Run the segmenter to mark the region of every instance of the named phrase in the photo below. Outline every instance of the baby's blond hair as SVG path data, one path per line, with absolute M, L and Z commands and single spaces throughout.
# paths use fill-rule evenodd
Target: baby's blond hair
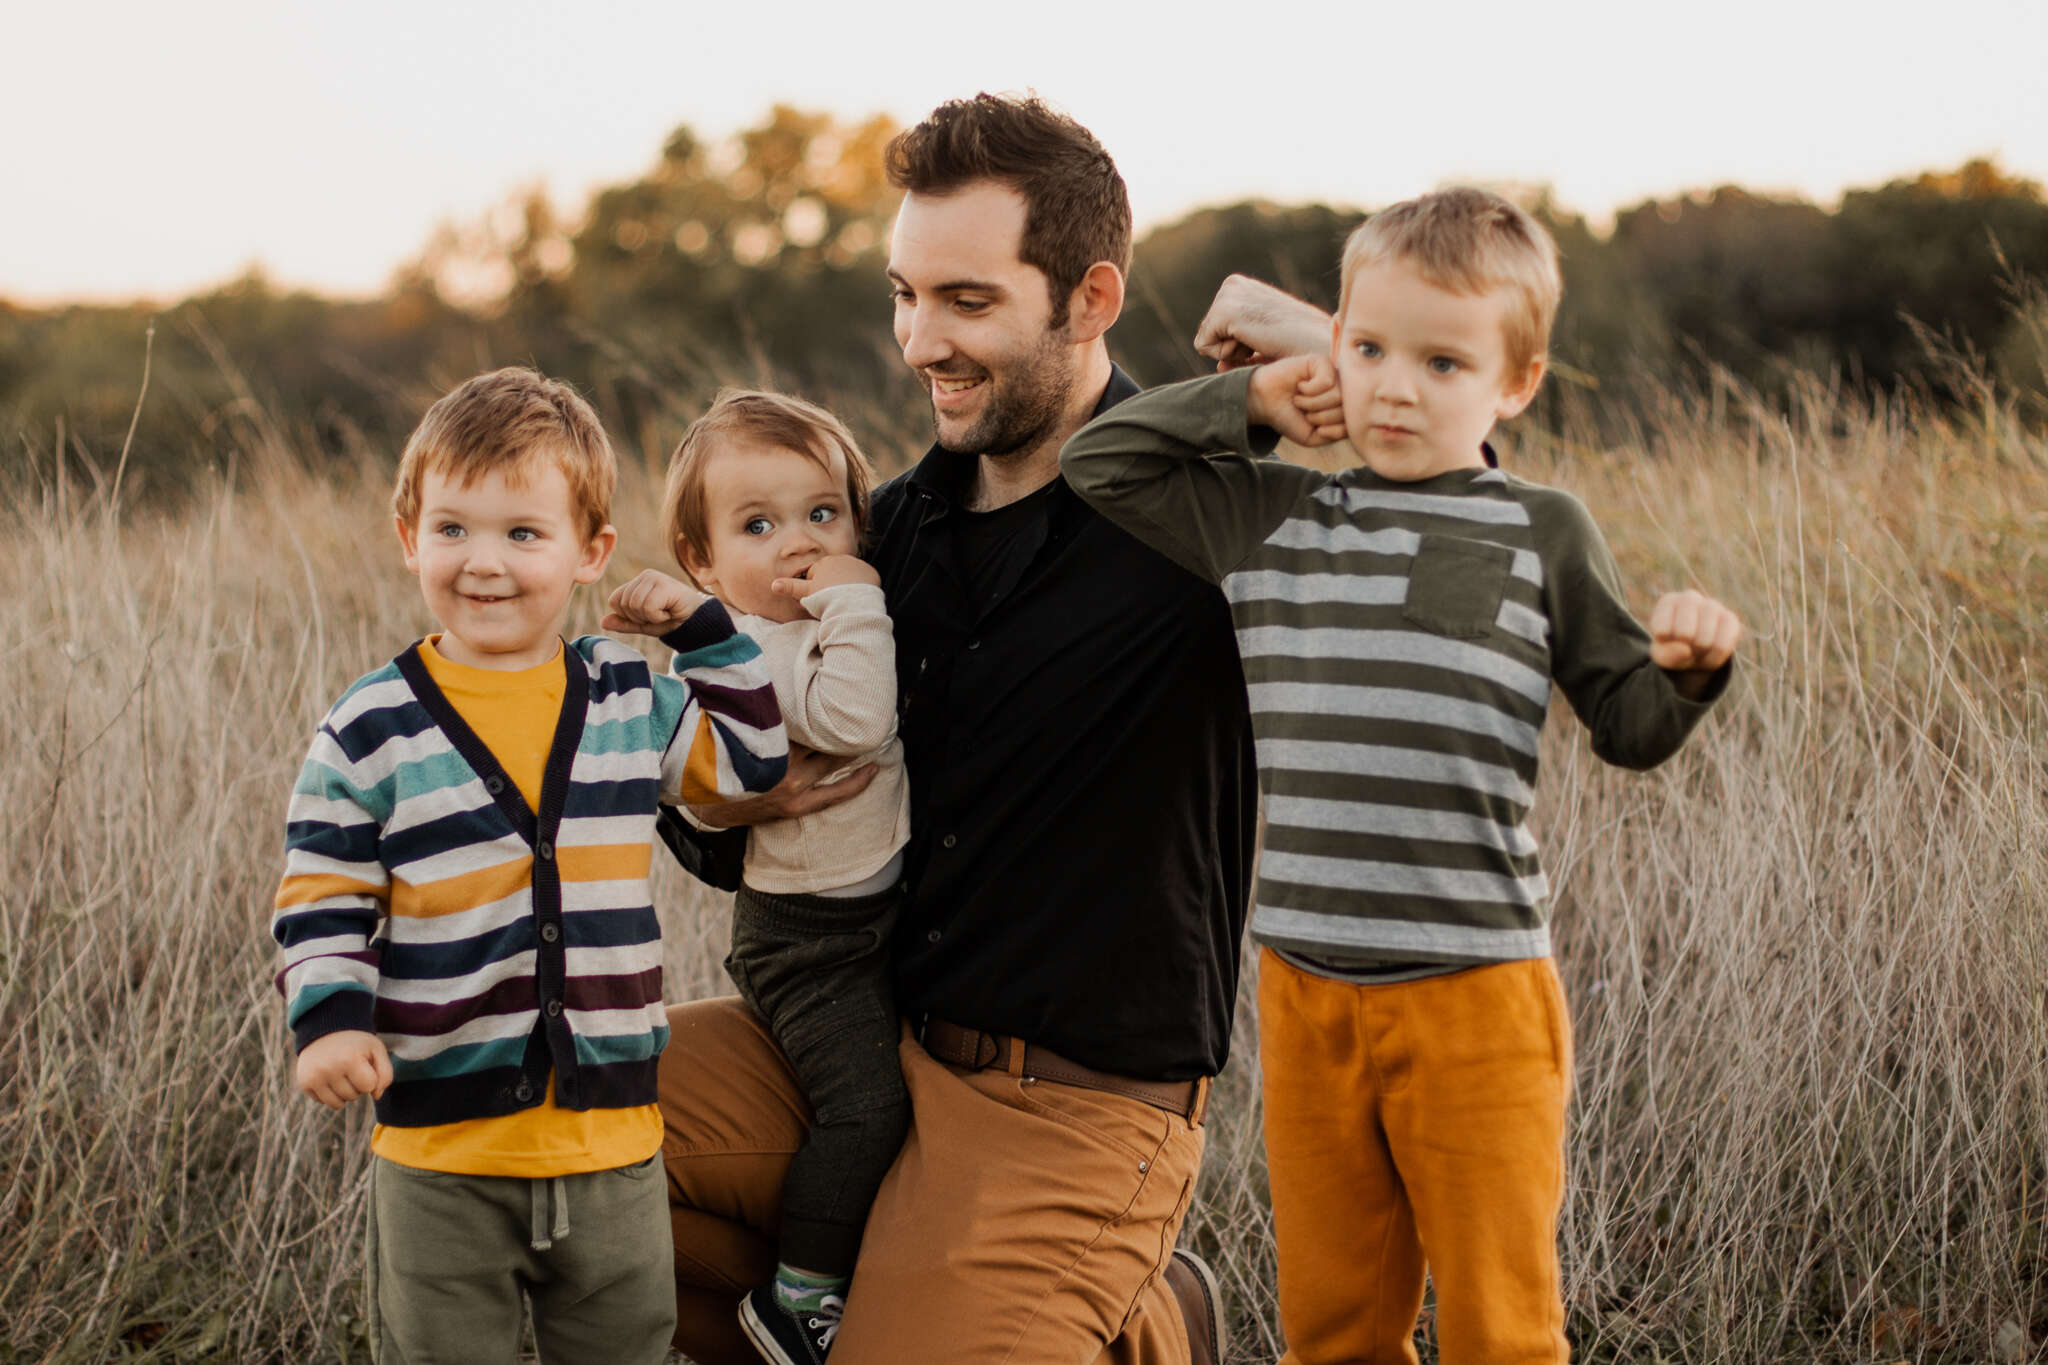
M 1450 292 L 1473 296 L 1504 288 L 1511 297 L 1504 321 L 1507 373 L 1519 376 L 1545 355 L 1562 290 L 1558 249 L 1548 231 L 1527 212 L 1498 194 L 1472 187 L 1455 187 L 1398 203 L 1372 215 L 1347 240 L 1342 258 L 1339 318 L 1345 315 L 1356 274 L 1365 266 L 1395 259 L 1411 263 L 1429 284 Z

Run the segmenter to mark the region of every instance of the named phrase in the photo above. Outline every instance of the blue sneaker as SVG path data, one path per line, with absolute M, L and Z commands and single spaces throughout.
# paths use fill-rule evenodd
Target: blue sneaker
M 838 1329 L 845 1302 L 840 1295 L 827 1295 L 817 1309 L 790 1311 L 777 1300 L 771 1283 L 752 1290 L 739 1304 L 739 1317 L 743 1330 L 764 1360 L 774 1365 L 823 1365 Z

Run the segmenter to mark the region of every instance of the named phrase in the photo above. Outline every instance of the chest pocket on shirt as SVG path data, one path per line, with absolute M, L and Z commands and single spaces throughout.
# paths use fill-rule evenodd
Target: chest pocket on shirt
M 1437 534 L 1423 534 L 1414 560 L 1403 606 L 1404 618 L 1433 632 L 1450 637 L 1473 638 L 1489 634 L 1496 623 L 1515 552 L 1507 546 Z

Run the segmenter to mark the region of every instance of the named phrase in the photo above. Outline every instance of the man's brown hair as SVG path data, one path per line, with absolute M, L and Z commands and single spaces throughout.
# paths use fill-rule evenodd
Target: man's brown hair
M 942 198 L 981 181 L 995 181 L 1017 192 L 1026 203 L 1026 218 L 1018 258 L 1046 275 L 1054 329 L 1066 326 L 1071 295 L 1092 265 L 1105 260 L 1127 273 L 1131 258 L 1132 218 L 1126 184 L 1106 151 L 1084 127 L 1036 97 L 983 94 L 942 104 L 920 123 L 898 134 L 885 149 L 885 168 L 892 186 L 910 193 Z
M 770 392 L 727 388 L 718 393 L 709 409 L 688 428 L 670 459 L 663 502 L 662 535 L 676 561 L 695 583 L 684 552 L 687 548 L 701 559 L 709 559 L 704 473 L 712 453 L 735 446 L 794 451 L 807 457 L 829 472 L 831 452 L 836 449 L 844 458 L 847 492 L 857 538 L 865 534 L 874 472 L 846 426 L 824 408 L 798 397 Z
M 491 471 L 525 472 L 536 460 L 552 460 L 565 476 L 586 542 L 607 525 L 616 481 L 616 458 L 596 413 L 572 387 L 526 368 L 509 367 L 472 377 L 433 404 L 410 437 L 401 458 L 393 496 L 393 511 L 407 526 L 418 526 L 423 479 L 430 469 L 463 486 Z
M 1389 260 L 1408 261 L 1432 287 L 1463 295 L 1481 295 L 1502 288 L 1511 296 L 1504 320 L 1505 361 L 1510 374 L 1521 374 L 1545 354 L 1562 292 L 1559 256 L 1553 237 L 1533 216 L 1499 194 L 1473 187 L 1454 187 L 1402 202 L 1375 213 L 1349 236 L 1342 257 L 1339 318 L 1345 316 L 1355 275 L 1363 266 Z

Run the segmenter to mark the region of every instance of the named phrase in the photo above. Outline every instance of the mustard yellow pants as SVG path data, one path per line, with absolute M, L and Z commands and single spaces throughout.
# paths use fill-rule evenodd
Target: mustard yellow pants
M 1265 1130 L 1277 1243 L 1279 1306 L 1289 1365 L 1416 1365 L 1412 1335 L 1423 1297 L 1425 1265 L 1435 1284 L 1438 1344 L 1443 1365 L 1518 1365 L 1568 1361 L 1555 1240 L 1563 1189 L 1563 1129 L 1571 1066 L 1570 1018 L 1555 968 L 1548 958 L 1486 966 L 1410 982 L 1362 987 L 1302 972 L 1262 949 L 1259 995 Z

